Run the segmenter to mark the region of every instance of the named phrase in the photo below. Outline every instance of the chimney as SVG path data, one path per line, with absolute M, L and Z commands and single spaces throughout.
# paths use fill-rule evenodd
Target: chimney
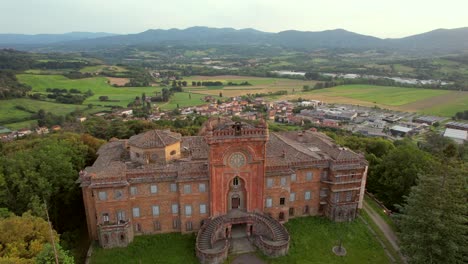
M 301 130 L 299 133 L 298 131 L 297 139 L 299 142 L 303 142 L 304 141 L 303 138 L 303 133 Z

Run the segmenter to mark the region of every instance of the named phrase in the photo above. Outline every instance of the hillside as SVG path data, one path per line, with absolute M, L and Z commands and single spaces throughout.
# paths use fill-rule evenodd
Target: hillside
M 453 29 L 440 29 L 412 36 L 396 39 L 381 39 L 376 37 L 368 36 L 340 29 L 313 32 L 291 30 L 274 33 L 263 32 L 253 29 L 213 28 L 205 27 L 192 27 L 185 29 L 171 29 L 167 30 L 157 29 L 151 29 L 137 34 L 119 35 L 114 35 L 106 33 L 70 33 L 59 35 L 28 35 L 0 34 L 0 46 L 27 49 L 32 47 L 44 51 L 56 50 L 63 51 L 92 50 L 99 48 L 107 48 L 127 46 L 152 45 L 185 45 L 189 46 L 202 45 L 256 45 L 279 46 L 285 48 L 300 50 L 329 49 L 353 49 L 357 50 L 370 49 L 386 49 L 409 53 L 434 53 L 443 54 L 468 51 L 468 27 Z

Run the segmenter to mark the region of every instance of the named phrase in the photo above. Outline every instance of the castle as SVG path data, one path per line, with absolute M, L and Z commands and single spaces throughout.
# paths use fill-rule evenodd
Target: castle
M 174 232 L 190 233 L 197 232 L 196 253 L 202 263 L 222 263 L 227 256 L 235 233 L 241 234 L 267 255 L 274 256 L 285 255 L 289 248 L 289 234 L 282 224 L 291 218 L 312 215 L 322 215 L 334 221 L 347 221 L 355 218 L 358 208 L 362 207 L 368 164 L 364 157 L 334 143 L 332 139 L 321 133 L 310 131 L 270 132 L 264 120 L 255 125 L 233 121 L 227 118 L 211 118 L 203 126 L 198 136 L 183 136 L 168 130 L 154 130 L 136 135 L 127 140 L 112 140 L 100 148 L 94 165 L 82 171 L 78 181 L 82 189 L 89 235 L 104 248 L 127 246 L 133 239 L 135 235 Z

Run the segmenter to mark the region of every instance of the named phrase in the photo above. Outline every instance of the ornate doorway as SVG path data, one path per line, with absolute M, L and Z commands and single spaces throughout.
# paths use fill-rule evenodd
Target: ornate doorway
M 246 196 L 245 183 L 240 177 L 236 176 L 230 181 L 229 186 L 229 190 L 227 200 L 228 202 L 227 211 L 240 209 L 241 210 L 246 210 Z
M 239 195 L 233 195 L 233 196 L 231 200 L 231 209 L 238 209 L 240 205 L 240 197 L 237 196 Z

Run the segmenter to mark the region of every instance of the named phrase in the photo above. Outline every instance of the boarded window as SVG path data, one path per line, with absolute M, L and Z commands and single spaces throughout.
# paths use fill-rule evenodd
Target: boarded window
M 172 210 L 172 214 L 178 214 L 178 204 L 172 204 L 172 208 L 171 206 Z
M 173 219 L 173 229 L 178 229 L 179 227 L 179 219 Z
M 296 200 L 295 193 L 293 192 L 291 193 L 290 194 L 290 202 L 292 202 Z
M 123 191 L 121 190 L 115 190 L 114 193 L 114 199 L 118 200 L 122 198 L 123 196 Z
M 132 209 L 133 217 L 139 218 L 137 217 L 140 217 L 140 209 L 139 207 L 135 207 Z
M 310 172 L 310 171 L 306 173 L 306 181 L 312 181 L 313 177 L 313 172 Z
M 173 192 L 177 192 L 177 184 L 173 183 L 171 183 L 170 186 L 170 191 Z
M 186 231 L 192 231 L 193 230 L 192 226 L 192 222 L 191 221 L 187 221 L 186 224 Z
M 272 178 L 268 178 L 267 181 L 267 188 L 271 188 L 273 185 L 273 179 Z
M 109 222 L 109 214 L 107 213 L 103 213 L 102 216 L 102 220 L 104 224 L 110 223 Z
M 297 175 L 294 173 L 295 174 L 291 174 L 291 182 L 295 182 L 297 179 Z
M 185 215 L 187 216 L 191 216 L 192 214 L 192 206 L 190 205 L 185 205 Z
M 304 199 L 306 200 L 310 200 L 311 198 L 311 191 L 306 191 L 304 194 Z
M 272 198 L 267 198 L 266 201 L 266 207 L 268 208 L 272 207 Z
M 281 177 L 280 184 L 281 182 L 281 186 L 286 186 L 287 181 L 286 178 L 287 177 Z
M 158 191 L 157 185 L 151 185 L 150 187 L 150 191 L 152 194 L 156 194 Z
M 125 211 L 118 211 L 117 214 L 117 219 L 119 223 L 125 222 L 126 220 L 126 218 Z
M 159 216 L 160 212 L 160 210 L 159 206 L 155 205 L 153 205 L 152 208 L 152 212 L 153 216 Z
M 322 171 L 321 174 L 321 180 L 327 180 L 328 178 L 328 171 Z
M 206 204 L 201 204 L 199 205 L 200 207 L 200 214 L 206 214 L 207 212 L 207 208 Z
M 189 184 L 185 184 L 184 187 L 184 193 L 186 194 L 190 194 L 191 192 L 191 185 Z
M 290 208 L 289 209 L 289 216 L 294 216 L 294 208 L 292 207 Z
M 199 186 L 199 192 L 206 192 L 206 184 L 204 183 L 200 183 Z
M 99 191 L 98 196 L 100 198 L 98 199 L 102 201 L 107 200 L 107 192 L 103 191 Z
M 132 196 L 137 195 L 137 187 L 136 186 L 132 186 L 131 188 L 130 186 L 130 193 Z

